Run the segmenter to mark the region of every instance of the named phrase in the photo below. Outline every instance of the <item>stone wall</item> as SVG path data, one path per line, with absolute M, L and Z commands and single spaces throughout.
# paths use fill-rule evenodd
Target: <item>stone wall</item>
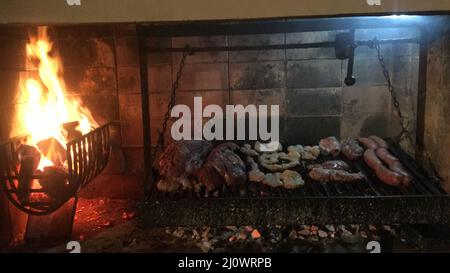
M 176 102 L 180 104 L 192 105 L 194 95 L 203 97 L 204 104 L 280 104 L 281 139 L 285 142 L 311 144 L 316 143 L 322 137 L 333 135 L 344 137 L 375 134 L 385 137 L 394 137 L 399 131 L 398 121 L 393 111 L 389 94 L 375 50 L 364 47 L 356 48 L 354 74 L 357 80 L 356 84 L 350 87 L 343 84 L 346 73 L 347 62 L 335 59 L 334 48 L 272 50 L 204 53 L 198 53 L 188 58 Z M 382 45 L 382 51 L 394 85 L 399 95 L 401 107 L 408 119 L 413 135 L 415 128 L 415 123 L 418 65 L 418 44 L 405 44 L 403 45 Z M 333 41 L 337 32 L 323 31 L 319 32 L 291 33 L 284 34 L 201 37 L 163 38 L 151 42 L 167 46 L 180 47 L 188 44 L 192 46 L 223 46 L 283 44 Z M 155 54 L 154 58 L 150 57 L 152 82 L 160 78 L 165 84 L 171 71 L 173 79 L 178 68 L 180 54 Z M 356 30 L 356 40 L 397 38 L 418 38 L 419 32 L 413 29 L 384 29 L 380 30 Z M 151 96 L 151 122 L 161 124 L 160 118 L 165 110 L 170 84 L 161 88 L 155 87 Z

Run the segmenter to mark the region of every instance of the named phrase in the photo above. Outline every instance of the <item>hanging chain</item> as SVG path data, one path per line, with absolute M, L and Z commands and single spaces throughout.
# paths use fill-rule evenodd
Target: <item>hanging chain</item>
M 392 84 L 388 69 L 387 69 L 385 61 L 381 51 L 380 43 L 378 41 L 376 37 L 371 41 L 369 47 L 373 48 L 377 51 L 377 55 L 383 74 L 385 78 L 393 105 L 396 111 L 398 117 L 401 130 L 397 137 L 397 142 L 399 143 L 404 139 L 408 139 L 413 144 L 413 139 L 408 129 L 408 125 L 403 114 L 402 113 L 396 92 Z
M 179 87 L 179 85 L 182 75 L 185 64 L 186 59 L 188 55 L 193 55 L 194 53 L 189 46 L 186 46 L 185 50 L 182 55 L 179 65 L 175 80 L 172 86 L 170 97 L 166 112 L 165 112 L 162 125 L 162 129 L 158 131 L 158 139 L 156 148 L 154 150 L 153 159 L 160 148 L 161 150 L 164 146 L 164 136 L 167 129 L 168 122 L 170 118 L 171 111 L 175 104 L 176 92 Z
M 383 74 L 388 85 L 388 89 L 399 119 L 399 122 L 401 127 L 401 131 L 397 137 L 397 143 L 400 143 L 403 139 L 407 139 L 413 145 L 414 141 L 410 131 L 408 130 L 408 126 L 402 113 L 398 99 L 391 81 L 388 69 L 386 67 L 383 56 L 381 52 L 380 44 L 375 37 L 369 45 L 370 48 L 374 48 L 377 52 L 377 56 L 380 64 L 382 68 Z M 429 166 L 435 177 L 441 179 L 436 167 L 429 152 L 424 149 L 423 151 L 424 155 L 424 159 L 428 161 Z

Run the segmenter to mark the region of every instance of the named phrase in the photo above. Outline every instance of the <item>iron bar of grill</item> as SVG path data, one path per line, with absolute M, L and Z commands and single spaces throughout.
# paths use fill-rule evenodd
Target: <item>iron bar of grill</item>
M 370 16 L 372 17 L 344 18 L 313 18 L 289 20 L 253 21 L 243 21 L 230 23 L 218 22 L 210 22 L 174 24 L 160 24 L 138 25 L 140 30 L 140 35 L 150 37 L 200 36 L 236 35 L 257 34 L 285 33 L 315 31 L 324 31 L 354 29 L 389 28 L 404 27 L 412 28 L 419 27 L 433 27 L 433 25 L 442 25 L 446 19 L 438 16 L 426 19 L 422 17 L 411 17 L 407 20 L 399 20 L 395 18 Z
M 284 44 L 262 45 L 238 46 L 218 46 L 196 47 L 189 47 L 189 51 L 194 52 L 202 52 L 225 51 L 241 51 L 264 50 L 291 49 L 312 48 L 331 48 L 335 46 L 335 42 L 330 41 L 330 42 L 305 43 L 299 44 Z M 146 51 L 149 53 L 174 52 L 182 52 L 186 51 L 186 47 L 167 47 L 163 48 L 159 47 L 146 47 Z M 414 43 L 419 43 L 419 39 L 383 39 L 376 42 L 383 44 L 391 44 Z M 357 41 L 354 43 L 358 46 L 370 46 L 373 42 L 369 40 L 370 41 Z

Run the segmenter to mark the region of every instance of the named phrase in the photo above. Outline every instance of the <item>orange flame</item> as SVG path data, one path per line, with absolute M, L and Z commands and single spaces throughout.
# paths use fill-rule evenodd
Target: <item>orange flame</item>
M 89 110 L 82 106 L 81 102 L 75 98 L 65 96 L 65 86 L 62 77 L 62 71 L 59 59 L 52 54 L 52 44 L 49 40 L 46 27 L 38 27 L 38 37 L 32 37 L 26 47 L 27 58 L 31 61 L 38 61 L 38 79 L 28 79 L 20 82 L 20 86 L 21 92 L 20 97 L 21 101 L 25 101 L 25 106 L 18 114 L 19 131 L 31 134 L 27 144 L 37 147 L 37 143 L 50 138 L 54 138 L 65 148 L 68 141 L 62 128 L 63 123 L 75 121 L 79 122 L 77 129 L 83 134 L 87 133 L 98 126 L 91 114 Z M 40 170 L 47 166 L 51 166 L 55 164 L 43 155 L 39 165 Z

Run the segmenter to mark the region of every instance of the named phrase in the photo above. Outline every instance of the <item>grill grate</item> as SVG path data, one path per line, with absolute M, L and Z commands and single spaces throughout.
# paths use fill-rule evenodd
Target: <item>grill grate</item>
M 303 188 L 292 190 L 280 188 L 272 188 L 259 183 L 247 182 L 242 192 L 236 188 L 225 188 L 218 192 L 217 196 L 205 197 L 204 189 L 199 193 L 189 190 L 173 193 L 166 193 L 153 189 L 145 202 L 140 203 L 139 214 L 140 224 L 146 227 L 183 226 L 207 226 L 250 225 L 254 226 L 278 224 L 282 225 L 317 224 L 361 224 L 365 223 L 384 224 L 422 224 L 446 223 L 450 224 L 450 197 L 442 188 L 439 181 L 429 176 L 416 164 L 414 160 L 401 150 L 398 145 L 390 144 L 390 151 L 399 158 L 412 177 L 411 185 L 407 188 L 390 187 L 378 180 L 371 169 L 361 160 L 348 162 L 353 171 L 361 171 L 367 178 L 363 181 L 344 183 L 322 183 L 312 180 L 307 176 L 305 167 L 301 167 L 297 169 L 302 175 L 306 183 Z
M 194 198 L 200 198 L 204 197 L 213 198 L 289 198 L 316 197 L 348 197 L 401 196 L 424 196 L 447 195 L 445 191 L 441 186 L 439 182 L 432 179 L 415 162 L 411 157 L 401 150 L 399 146 L 390 142 L 390 151 L 397 157 L 412 176 L 412 181 L 410 186 L 406 188 L 389 186 L 381 182 L 374 173 L 364 162 L 362 158 L 355 161 L 349 161 L 342 158 L 328 158 L 324 157 L 317 161 L 308 161 L 307 164 L 318 163 L 333 159 L 338 159 L 346 161 L 353 172 L 361 171 L 365 177 L 364 181 L 348 182 L 320 182 L 312 180 L 307 174 L 307 170 L 305 166 L 301 166 L 293 169 L 300 173 L 305 181 L 305 186 L 301 188 L 290 190 L 282 188 L 272 188 L 261 183 L 247 182 L 243 191 L 236 188 L 225 187 L 214 194 L 207 196 L 203 188 L 198 194 L 192 190 L 188 190 L 168 193 L 160 191 L 154 188 L 150 197 L 152 199 Z M 156 178 L 153 185 L 156 185 Z

